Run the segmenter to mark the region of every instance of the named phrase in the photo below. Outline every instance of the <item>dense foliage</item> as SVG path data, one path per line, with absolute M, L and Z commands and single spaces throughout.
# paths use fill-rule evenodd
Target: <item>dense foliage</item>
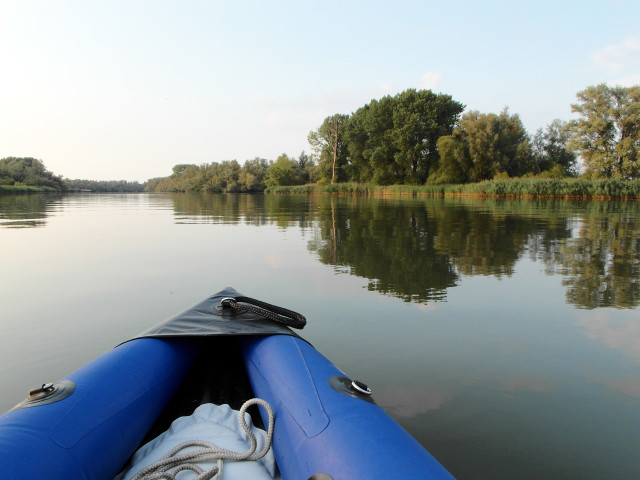
M 438 167 L 437 141 L 441 136 L 450 134 L 464 108 L 462 104 L 453 100 L 449 95 L 435 94 L 429 90 L 418 90 L 409 89 L 395 96 L 386 96 L 379 100 L 373 100 L 349 116 L 335 115 L 328 117 L 319 128 L 309 133 L 309 141 L 318 160 L 321 183 L 344 181 L 370 182 L 377 184 L 423 184 Z
M 492 113 L 484 114 L 477 111 L 471 111 L 462 116 L 452 135 L 439 137 L 438 144 L 440 151 L 440 164 L 437 174 L 429 183 L 458 183 L 475 182 L 493 178 L 498 175 L 513 177 L 522 175 L 533 170 L 533 157 L 529 138 L 518 115 L 510 115 L 506 109 L 498 115 Z
M 578 103 L 572 105 L 572 112 L 580 114 L 581 118 L 570 124 L 571 134 L 570 147 L 582 156 L 586 169 L 585 174 L 591 178 L 600 178 L 635 179 L 640 178 L 640 85 L 628 87 L 601 85 L 589 87 L 577 93 Z
M 316 165 L 309 156 L 302 152 L 297 160 L 282 153 L 275 162 L 259 158 L 246 161 L 242 166 L 235 160 L 200 165 L 188 164 L 180 164 L 173 167 L 173 174 L 168 177 L 161 177 L 148 180 L 145 191 L 152 192 L 199 192 L 222 193 L 251 193 L 264 191 L 267 186 L 290 185 L 299 185 L 316 181 Z
M 173 167 L 173 172 L 171 176 L 151 179 L 147 181 L 146 192 L 197 192 L 226 193 L 256 192 L 265 190 L 266 185 L 267 171 L 270 164 L 266 159 L 256 158 L 248 161 L 242 166 L 235 160 L 218 163 L 204 164 L 199 166 L 192 164 L 179 164 Z
M 327 117 L 319 128 L 309 134 L 309 140 L 319 164 L 320 183 L 361 182 L 380 185 L 399 184 L 441 184 L 477 182 L 490 179 L 535 176 L 560 178 L 578 176 L 578 155 L 583 159 L 587 178 L 610 178 L 628 180 L 640 178 L 640 87 L 610 87 L 604 84 L 577 92 L 579 103 L 572 106 L 572 110 L 583 118 L 568 123 L 556 119 L 530 137 L 517 114 L 510 114 L 506 108 L 499 114 L 470 111 L 459 117 L 464 106 L 445 95 L 424 91 L 408 90 L 393 97 L 388 96 L 364 106 L 351 115 L 334 115 Z
M 534 162 L 533 164 L 534 172 L 538 174 L 545 171 L 552 173 L 557 170 L 561 173 L 571 176 L 577 176 L 579 172 L 577 168 L 577 153 L 568 149 L 568 145 L 571 135 L 568 123 L 557 119 L 548 124 L 545 129 L 538 129 L 532 140 L 533 158 Z
M 577 175 L 577 155 L 568 149 L 570 132 L 566 122 L 556 120 L 530 137 L 517 114 L 510 114 L 506 108 L 499 114 L 469 111 L 460 117 L 464 106 L 449 96 L 428 91 L 407 90 L 393 97 L 387 96 L 379 100 L 373 100 L 350 115 L 333 115 L 326 118 L 320 127 L 309 134 L 308 139 L 318 163 L 319 183 L 355 182 L 379 185 L 403 184 L 412 185 L 466 183 L 491 179 L 527 176 L 562 177 Z
M 7 157 L 0 160 L 0 185 L 5 186 L 25 187 L 23 186 L 37 187 L 51 191 L 66 191 L 66 186 L 61 176 L 57 176 L 47 170 L 42 161 L 29 157 Z

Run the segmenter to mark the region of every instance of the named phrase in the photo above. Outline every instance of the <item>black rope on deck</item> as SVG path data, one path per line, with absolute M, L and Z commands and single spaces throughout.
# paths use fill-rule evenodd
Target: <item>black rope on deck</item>
M 277 306 L 258 300 L 249 297 L 241 296 L 233 298 L 226 298 L 221 301 L 223 307 L 229 306 L 237 310 L 242 310 L 251 312 L 292 328 L 301 329 L 307 324 L 306 319 L 303 315 L 285 308 Z

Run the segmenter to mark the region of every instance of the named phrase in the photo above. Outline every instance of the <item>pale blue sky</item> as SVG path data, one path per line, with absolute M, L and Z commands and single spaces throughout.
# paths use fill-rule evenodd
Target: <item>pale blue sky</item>
M 571 119 L 570 105 L 580 89 L 603 82 L 627 85 L 640 84 L 640 4 L 637 0 L 565 1 L 345 1 L 175 1 L 95 0 L 70 1 L 0 0 L 0 156 L 30 156 L 42 159 L 49 170 L 69 178 L 144 180 L 170 174 L 175 163 L 205 163 L 236 159 L 241 162 L 257 156 L 273 160 L 282 152 L 296 157 L 303 150 L 310 151 L 305 137 L 331 113 L 350 113 L 375 98 L 413 88 L 427 88 L 450 95 L 471 109 L 496 113 L 508 105 L 510 112 L 519 114 L 530 134 L 557 118 Z

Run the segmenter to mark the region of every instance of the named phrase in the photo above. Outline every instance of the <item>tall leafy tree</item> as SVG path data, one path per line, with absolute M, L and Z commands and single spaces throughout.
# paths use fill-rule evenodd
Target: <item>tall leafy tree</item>
M 531 146 L 528 135 L 518 115 L 516 114 L 511 115 L 506 108 L 498 115 L 491 113 L 486 114 L 471 110 L 462 116 L 454 133 L 468 143 L 469 154 L 472 166 L 468 174 L 468 179 L 473 182 L 492 178 L 497 174 L 503 172 L 511 176 L 518 176 L 530 170 L 532 158 Z
M 368 143 L 369 139 L 368 120 L 368 111 L 371 105 L 365 105 L 352 114 L 345 128 L 345 135 L 347 139 L 348 156 L 349 160 L 348 169 L 349 178 L 354 181 L 365 182 L 371 182 L 373 179 L 373 166 L 369 161 Z
M 568 123 L 558 119 L 554 119 L 545 129 L 538 129 L 532 140 L 533 160 L 533 169 L 534 173 L 539 173 L 550 170 L 556 166 L 560 167 L 565 175 L 573 175 L 577 174 L 577 155 L 568 149 L 568 144 L 571 134 L 568 128 Z
M 212 163 L 209 165 L 202 165 L 200 168 L 200 175 L 196 173 L 193 179 L 188 180 L 188 187 L 187 191 L 195 191 L 222 192 L 237 193 L 243 191 L 239 181 L 242 168 L 236 160 L 233 160 L 220 163 Z
M 390 134 L 393 129 L 393 115 L 394 103 L 392 97 L 386 96 L 379 100 L 372 100 L 370 104 L 360 109 L 364 114 L 363 124 L 366 137 L 365 147 L 363 153 L 363 161 L 370 163 L 372 175 L 372 181 L 377 184 L 403 183 L 399 172 L 394 163 L 394 158 L 396 151 Z
M 330 179 L 330 183 L 335 183 L 340 180 L 344 180 L 345 174 L 340 170 L 347 162 L 347 149 L 344 138 L 344 128 L 350 116 L 342 114 L 335 114 L 325 118 L 325 119 L 318 129 L 310 132 L 308 136 L 308 141 L 316 155 L 321 171 L 321 175 L 323 179 Z
M 429 90 L 418 90 L 410 89 L 394 96 L 386 96 L 378 100 L 374 100 L 359 109 L 351 116 L 345 130 L 349 156 L 349 171 L 354 179 L 361 181 L 369 181 L 379 184 L 404 183 L 421 184 L 436 170 L 438 159 L 437 144 L 438 138 L 451 133 L 464 106 L 447 95 L 435 94 Z
M 612 87 L 605 84 L 595 86 L 591 86 L 577 93 L 578 102 L 571 106 L 573 112 L 579 114 L 581 118 L 570 123 L 572 136 L 569 143 L 570 148 L 581 156 L 586 170 L 585 174 L 592 178 L 640 179 L 640 85 L 629 87 L 616 86 Z
M 294 159 L 283 153 L 269 168 L 267 173 L 267 177 L 265 182 L 267 186 L 298 185 L 304 183 L 304 179 L 300 168 L 300 164 Z
M 497 116 L 494 114 L 482 114 L 478 111 L 470 111 L 463 115 L 459 123 L 457 134 L 468 143 L 469 154 L 473 165 L 469 173 L 469 179 L 472 181 L 478 181 L 492 178 L 497 172 L 499 168 L 496 159 L 495 149 L 496 149 L 495 143 L 498 129 L 497 124 Z
M 530 139 L 528 134 L 518 114 L 509 114 L 506 106 L 498 117 L 499 131 L 499 135 L 497 144 L 498 148 L 498 160 L 501 170 L 506 172 L 511 176 L 519 176 L 531 170 L 532 158 L 532 153 Z
M 419 90 L 409 89 L 394 97 L 393 122 L 393 128 L 391 134 L 396 151 L 393 158 L 400 168 L 405 183 L 422 184 L 437 167 L 438 157 L 437 142 L 440 137 L 451 133 L 464 106 L 452 100 L 451 96 L 440 94 L 436 94 L 429 90 Z
M 438 139 L 437 146 L 440 155 L 439 164 L 439 168 L 437 174 L 429 179 L 430 182 L 437 184 L 446 184 L 465 183 L 469 181 L 471 171 L 473 164 L 469 151 L 469 143 L 458 133 L 443 136 Z
M 298 165 L 300 181 L 301 184 L 304 184 L 317 181 L 318 174 L 315 162 L 312 157 L 305 153 L 304 149 L 300 154 L 297 161 Z
M 250 192 L 256 192 L 263 191 L 266 187 L 265 181 L 270 163 L 265 159 L 256 157 L 255 159 L 245 161 L 239 176 L 239 181 L 242 186 L 243 191 Z

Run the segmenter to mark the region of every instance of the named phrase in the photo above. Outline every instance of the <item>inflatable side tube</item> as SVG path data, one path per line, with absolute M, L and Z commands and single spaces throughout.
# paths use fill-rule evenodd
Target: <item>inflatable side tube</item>
M 322 479 L 326 480 L 383 479 L 387 478 L 449 480 L 454 478 L 423 447 L 366 395 L 351 386 L 351 381 L 327 359 L 302 339 L 288 336 L 271 336 L 260 338 L 253 337 L 243 341 L 243 354 L 247 370 L 255 395 L 269 402 L 274 409 L 275 417 L 273 447 L 277 462 L 284 480 Z M 359 384 L 360 388 L 366 391 L 366 385 Z
M 71 386 L 72 393 L 64 399 L 49 403 L 28 405 L 10 411 L 0 417 L 0 460 L 2 478 L 16 480 L 46 479 L 51 480 L 75 479 L 82 480 L 112 479 L 123 466 L 143 438 L 176 390 L 192 361 L 195 350 L 189 342 L 152 339 L 138 339 L 121 345 L 69 375 L 56 386 Z

